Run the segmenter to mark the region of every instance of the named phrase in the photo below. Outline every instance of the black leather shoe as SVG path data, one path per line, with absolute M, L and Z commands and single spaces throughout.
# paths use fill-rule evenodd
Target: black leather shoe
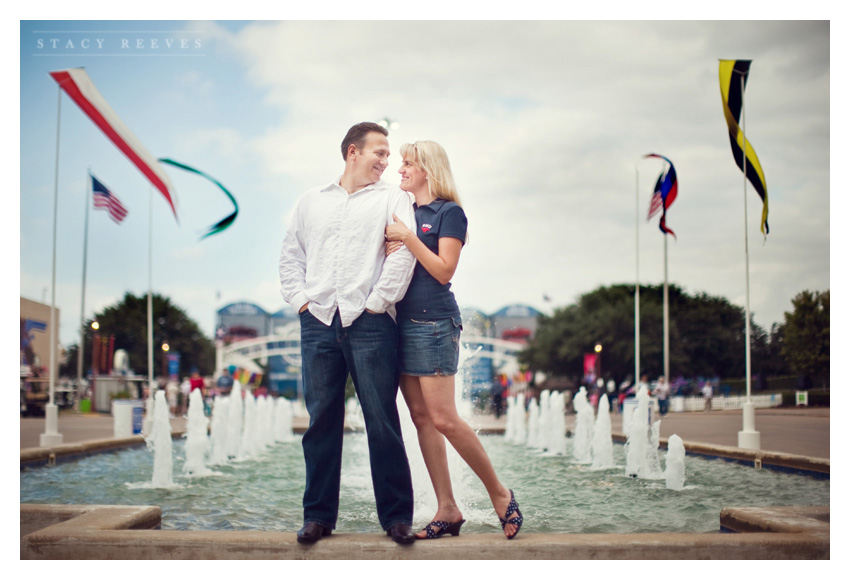
M 297 542 L 302 543 L 309 544 L 317 542 L 322 536 L 331 536 L 331 528 L 326 527 L 319 524 L 310 522 L 305 524 L 297 533 Z
M 414 542 L 416 538 L 409 524 L 396 524 L 386 531 L 388 536 L 391 536 L 392 540 L 400 544 L 410 544 Z

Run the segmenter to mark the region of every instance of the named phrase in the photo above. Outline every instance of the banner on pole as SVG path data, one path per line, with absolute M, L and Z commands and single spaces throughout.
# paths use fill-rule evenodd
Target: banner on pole
M 766 184 L 764 174 L 758 158 L 739 124 L 743 106 L 743 98 L 751 60 L 721 60 L 719 66 L 719 74 L 721 94 L 731 147 L 735 162 L 742 171 L 746 168 L 745 172 L 746 178 L 752 184 L 763 203 L 763 207 L 761 219 L 761 232 L 766 236 L 769 232 L 768 221 L 768 201 Z
M 166 200 L 177 218 L 173 188 L 167 175 L 159 165 L 155 157 L 151 155 L 119 117 L 109 104 L 101 95 L 83 68 L 72 68 L 49 73 L 64 91 L 106 136 L 142 173 L 161 194 Z

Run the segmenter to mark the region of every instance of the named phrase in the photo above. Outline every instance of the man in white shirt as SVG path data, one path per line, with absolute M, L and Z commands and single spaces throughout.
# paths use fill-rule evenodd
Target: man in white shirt
M 704 407 L 704 412 L 710 412 L 712 407 L 713 389 L 712 384 L 707 380 L 702 389 L 702 393 L 705 400 Z
M 413 493 L 409 465 L 403 443 L 396 402 L 399 375 L 397 330 L 394 304 L 404 296 L 413 273 L 415 258 L 405 247 L 386 257 L 384 232 L 395 214 L 411 228 L 416 227 L 411 199 L 404 191 L 379 181 L 390 156 L 386 129 L 374 123 L 360 123 L 349 130 L 340 147 L 346 166 L 338 181 L 309 190 L 298 202 L 283 244 L 279 263 L 282 298 L 299 313 L 301 328 L 302 369 L 305 400 L 311 423 L 302 440 L 306 466 L 306 484 L 303 501 L 304 525 L 296 536 L 300 543 L 312 543 L 332 533 L 338 516 L 346 378 L 350 372 L 365 418 L 374 491 L 380 525 L 395 542 L 406 544 L 415 541 L 412 531 Z

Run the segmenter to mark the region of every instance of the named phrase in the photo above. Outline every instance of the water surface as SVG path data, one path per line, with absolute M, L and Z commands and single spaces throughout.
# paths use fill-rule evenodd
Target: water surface
M 572 439 L 568 440 L 568 456 L 551 456 L 506 442 L 502 436 L 482 436 L 482 441 L 503 483 L 514 490 L 525 519 L 523 532 L 564 533 L 715 532 L 719 531 L 719 513 L 723 507 L 829 505 L 830 481 L 757 469 L 722 461 L 686 456 L 684 490 L 667 490 L 664 480 L 643 480 L 626 477 L 624 447 L 614 445 L 615 469 L 596 471 L 572 461 Z M 173 448 L 174 488 L 152 489 L 153 454 L 143 447 L 105 453 L 51 467 L 27 468 L 20 472 L 20 503 L 154 505 L 162 507 L 162 530 L 239 530 L 296 531 L 302 524 L 301 500 L 305 473 L 299 436 L 293 442 L 277 443 L 255 459 L 213 467 L 216 475 L 194 479 L 181 475 L 185 454 L 183 440 L 176 440 Z M 365 434 L 347 434 L 344 439 L 341 509 L 337 528 L 338 532 L 380 532 L 371 484 Z M 467 521 L 462 531 L 477 533 L 500 532 L 499 524 L 482 484 L 451 449 L 450 460 L 456 497 Z M 424 526 L 436 512 L 436 502 L 420 455 L 407 436 L 416 497 L 414 526 Z M 664 465 L 664 451 L 660 451 L 662 469 Z

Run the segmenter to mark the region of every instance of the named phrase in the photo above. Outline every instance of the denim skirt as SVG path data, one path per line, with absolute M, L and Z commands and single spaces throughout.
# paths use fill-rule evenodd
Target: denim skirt
M 460 337 L 462 326 L 459 316 L 437 320 L 419 320 L 399 317 L 398 324 L 401 342 L 400 347 L 401 373 L 414 376 L 445 376 L 457 374 L 458 367 Z

